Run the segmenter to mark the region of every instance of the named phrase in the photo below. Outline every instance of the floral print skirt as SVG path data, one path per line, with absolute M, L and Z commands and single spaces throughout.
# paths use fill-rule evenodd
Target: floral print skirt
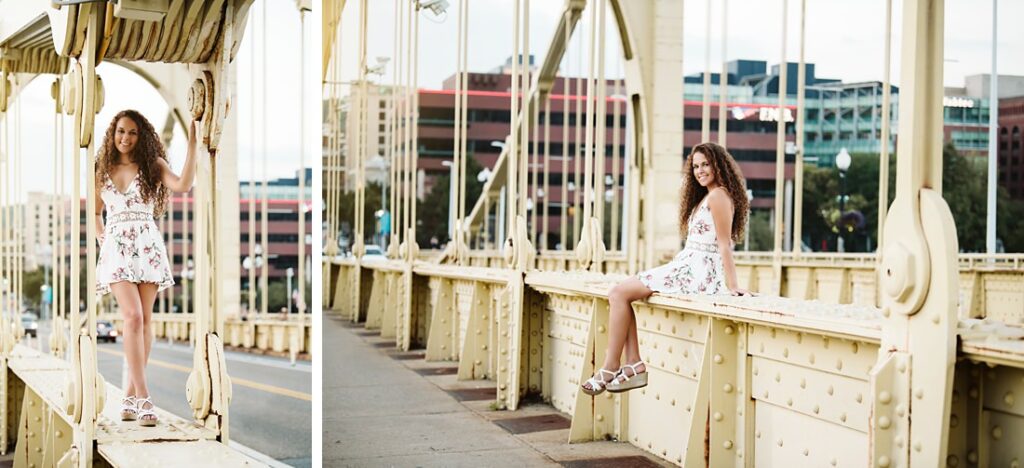
M 637 277 L 646 287 L 658 293 L 671 294 L 725 294 L 729 292 L 725 284 L 723 263 L 719 253 L 687 248 L 683 250 L 669 263 L 638 273 Z
M 100 248 L 96 272 L 97 282 L 97 295 L 104 295 L 111 291 L 110 284 L 125 281 L 133 283 L 155 283 L 160 291 L 175 285 L 162 236 L 154 222 L 148 220 L 120 222 L 106 225 L 104 240 Z

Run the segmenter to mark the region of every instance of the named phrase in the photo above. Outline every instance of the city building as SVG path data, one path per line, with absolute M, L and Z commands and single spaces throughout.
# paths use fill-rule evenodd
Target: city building
M 300 211 L 304 213 L 306 240 L 306 258 L 307 274 L 312 270 L 312 215 L 311 210 L 312 182 L 312 169 L 307 167 L 304 203 L 301 209 L 298 200 L 298 173 L 293 177 L 268 181 L 268 251 L 259 256 L 268 267 L 269 281 L 285 280 L 287 268 L 298 268 L 298 224 Z M 188 259 L 193 258 L 196 246 L 193 242 L 194 212 L 192 205 L 194 201 L 191 193 L 174 195 L 167 207 L 167 214 L 156 221 L 164 235 L 175 281 L 175 292 L 180 294 L 182 283 L 181 276 Z M 240 186 L 240 244 L 239 259 L 240 265 L 249 254 L 250 235 L 248 222 L 250 199 L 248 181 L 241 181 Z M 260 237 L 262 206 L 261 183 L 256 184 L 256 234 L 253 239 L 258 245 L 261 241 Z M 86 220 L 85 199 L 80 201 L 81 232 L 80 255 L 86 256 Z M 243 266 L 241 282 L 243 291 L 248 288 L 248 274 Z M 187 218 L 185 214 L 186 203 L 188 207 Z M 66 220 L 70 228 L 70 217 Z M 167 241 L 172 235 L 174 241 Z
M 1018 97 L 999 99 L 998 127 L 998 182 L 1000 186 L 1006 188 L 1011 198 L 1024 202 L 1024 147 L 1024 93 Z M 999 84 L 1001 90 L 1002 83 Z

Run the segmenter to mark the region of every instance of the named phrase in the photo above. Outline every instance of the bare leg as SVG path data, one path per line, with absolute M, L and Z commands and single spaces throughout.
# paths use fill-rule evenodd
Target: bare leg
M 125 395 L 142 396 L 148 396 L 148 389 L 145 382 L 144 369 L 145 349 L 143 331 L 143 324 L 142 303 L 137 285 L 129 282 L 117 282 L 110 285 L 112 291 L 117 301 L 124 323 L 124 348 L 128 370 L 130 392 Z
M 602 368 L 614 372 L 619 369 L 621 356 L 625 345 L 627 360 L 631 363 L 639 361 L 639 350 L 634 313 L 631 302 L 649 297 L 654 292 L 647 288 L 644 284 L 634 277 L 626 280 L 614 287 L 609 294 L 609 301 L 610 307 L 609 314 L 608 341 L 605 360 Z M 642 371 L 644 367 L 640 367 L 637 371 Z
M 151 325 L 151 321 L 154 305 L 157 297 L 158 287 L 156 283 L 140 283 L 138 286 L 142 304 L 143 322 L 143 331 L 145 350 L 143 365 L 148 364 L 148 359 L 151 353 L 152 346 L 154 337 L 154 333 Z
M 611 290 L 609 295 L 610 311 L 608 345 L 604 365 L 604 369 L 617 370 L 620 364 L 620 359 L 624 346 L 627 342 L 631 345 L 626 349 L 628 363 L 639 361 L 639 351 L 635 315 L 631 302 L 649 297 L 654 292 L 649 289 L 639 280 L 634 277 L 624 281 Z

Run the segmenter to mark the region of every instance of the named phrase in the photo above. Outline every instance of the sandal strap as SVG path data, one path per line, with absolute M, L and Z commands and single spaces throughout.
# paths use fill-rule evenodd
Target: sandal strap
M 597 373 L 596 373 L 585 382 L 586 384 L 590 384 L 590 388 L 597 390 L 603 388 L 616 379 L 618 375 L 618 372 L 614 372 L 607 370 L 603 368 L 599 368 Z M 608 374 L 612 376 L 612 380 L 606 381 L 597 377 L 603 377 L 604 374 Z
M 621 367 L 616 377 L 613 381 L 619 383 L 619 384 L 627 382 L 632 378 L 640 374 L 636 369 L 641 365 L 645 365 L 644 361 L 639 361 L 632 364 L 626 364 Z M 625 371 L 627 368 L 632 372 L 632 375 L 627 375 Z

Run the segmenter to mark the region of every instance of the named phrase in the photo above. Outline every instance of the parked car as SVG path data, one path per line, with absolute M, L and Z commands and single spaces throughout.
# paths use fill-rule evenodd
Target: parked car
M 383 261 L 387 260 L 387 256 L 380 246 L 374 244 L 370 244 L 365 246 L 365 250 L 364 254 L 362 258 L 363 261 Z
M 21 318 L 22 326 L 25 331 L 26 335 L 33 337 L 38 337 L 38 318 L 35 314 L 29 313 L 22 313 Z
M 107 341 L 112 342 L 116 342 L 118 334 L 118 332 L 110 320 L 97 320 L 97 341 L 100 342 Z

